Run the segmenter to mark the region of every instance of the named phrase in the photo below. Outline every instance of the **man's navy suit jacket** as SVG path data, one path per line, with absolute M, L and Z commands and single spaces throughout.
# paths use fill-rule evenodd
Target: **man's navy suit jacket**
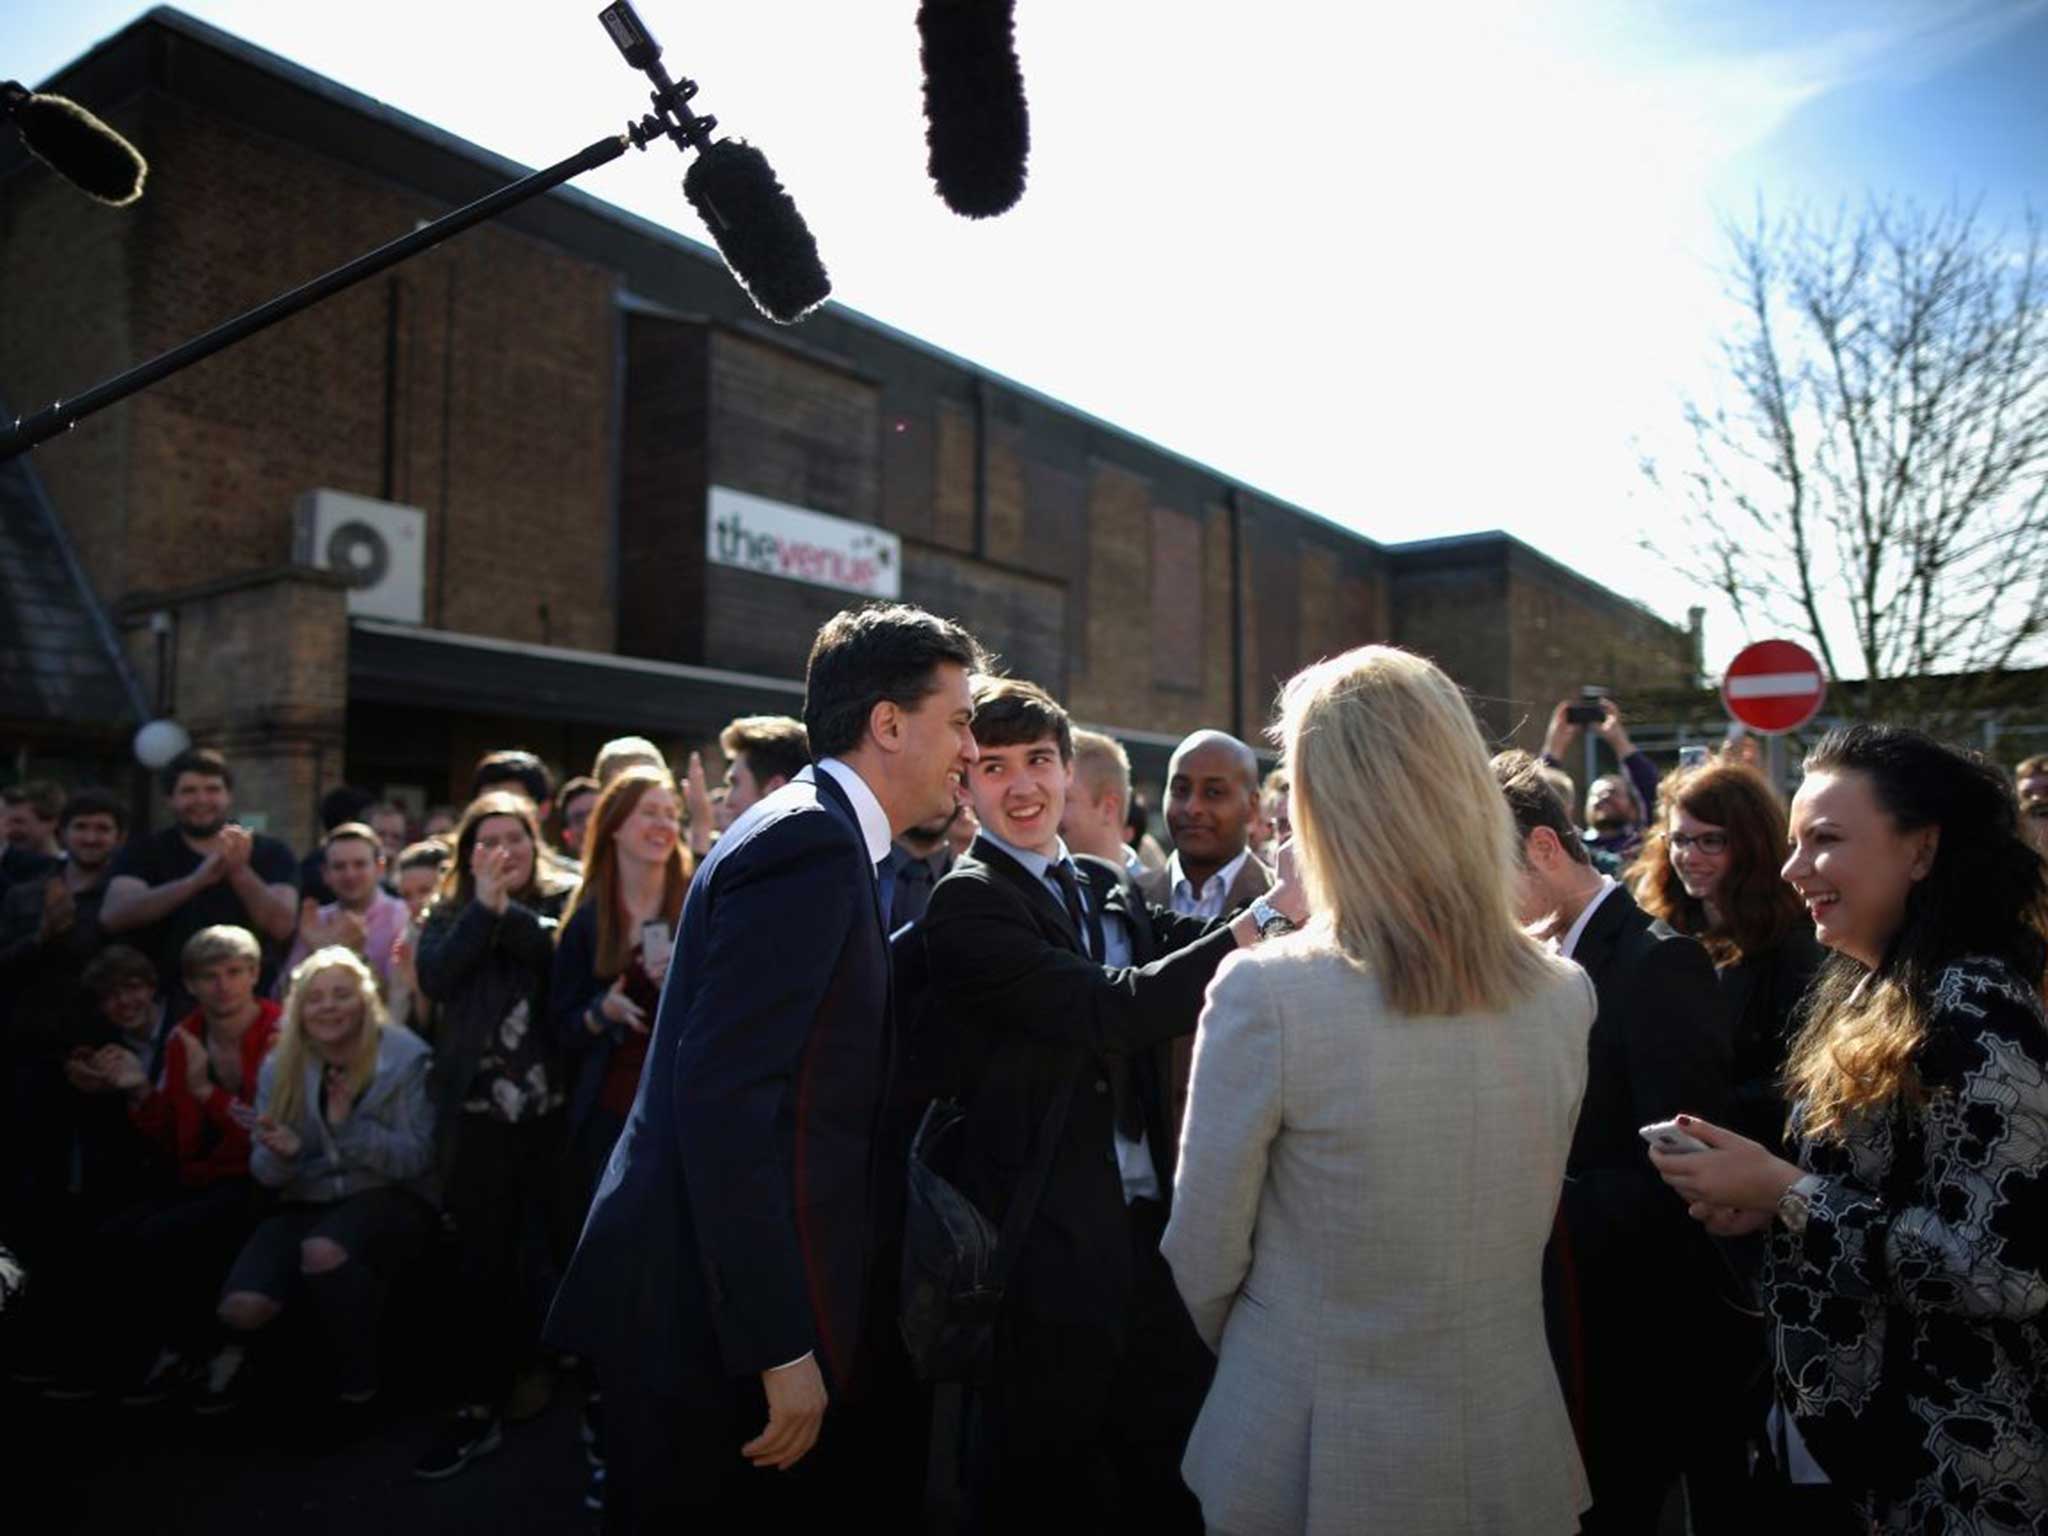
M 751 807 L 713 850 L 691 885 L 636 1098 L 553 1306 L 547 1335 L 556 1345 L 592 1356 L 603 1374 L 632 1378 L 646 1391 L 686 1398 L 814 1353 L 835 1398 L 853 1388 L 873 1236 L 872 1142 L 888 1073 L 889 960 L 872 867 L 851 801 L 826 772 L 815 770 Z

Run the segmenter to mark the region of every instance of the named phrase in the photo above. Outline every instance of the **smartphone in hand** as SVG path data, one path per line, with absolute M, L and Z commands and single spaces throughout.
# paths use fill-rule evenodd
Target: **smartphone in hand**
M 1697 1153 L 1709 1150 L 1707 1144 L 1679 1128 L 1675 1120 L 1656 1123 L 1640 1128 L 1639 1133 L 1646 1143 L 1667 1154 Z
M 657 967 L 669 958 L 672 947 L 672 937 L 668 924 L 659 920 L 651 920 L 642 925 L 640 933 L 643 966 L 650 968 Z

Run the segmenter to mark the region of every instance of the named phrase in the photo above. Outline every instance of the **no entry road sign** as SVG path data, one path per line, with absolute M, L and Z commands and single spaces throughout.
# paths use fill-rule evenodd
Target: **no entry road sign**
M 1776 735 L 1795 730 L 1813 719 L 1825 700 L 1827 683 L 1819 662 L 1799 644 L 1784 640 L 1767 640 L 1746 646 L 1730 664 L 1720 686 L 1728 716 L 1759 735 Z

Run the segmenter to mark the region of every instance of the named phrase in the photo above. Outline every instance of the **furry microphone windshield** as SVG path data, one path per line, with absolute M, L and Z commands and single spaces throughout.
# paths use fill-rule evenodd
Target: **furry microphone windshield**
M 1029 143 L 1028 113 L 1020 65 L 1014 48 L 1014 0 L 922 0 L 917 17 L 923 65 L 929 172 L 944 202 L 957 213 L 976 219 L 1002 214 L 1017 202 L 1024 191 Z
M 63 97 L 31 93 L 15 81 L 0 82 L 0 115 L 13 123 L 30 153 L 84 193 L 115 208 L 132 204 L 141 197 L 148 167 L 142 157 L 123 137 L 83 107 Z
M 823 302 L 832 290 L 813 237 L 790 195 L 785 191 L 762 152 L 743 141 L 727 139 L 701 149 L 682 182 L 686 197 L 702 218 L 731 271 L 764 314 L 781 324 L 792 324 Z

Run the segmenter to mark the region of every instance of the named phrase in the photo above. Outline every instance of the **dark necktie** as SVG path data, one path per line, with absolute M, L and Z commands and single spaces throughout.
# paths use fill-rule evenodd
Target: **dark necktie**
M 1083 902 L 1074 868 L 1069 862 L 1061 861 L 1048 866 L 1048 875 L 1059 888 L 1067 911 L 1090 959 L 1101 964 L 1105 955 L 1105 937 L 1100 913 L 1096 905 Z M 1131 1079 L 1130 1063 L 1122 1054 L 1115 1054 L 1109 1057 L 1109 1076 L 1113 1091 L 1116 1130 L 1126 1139 L 1135 1142 L 1144 1136 L 1144 1120 Z
M 895 887 L 893 852 L 875 864 L 875 876 L 882 928 L 885 934 L 893 932 L 892 915 Z

